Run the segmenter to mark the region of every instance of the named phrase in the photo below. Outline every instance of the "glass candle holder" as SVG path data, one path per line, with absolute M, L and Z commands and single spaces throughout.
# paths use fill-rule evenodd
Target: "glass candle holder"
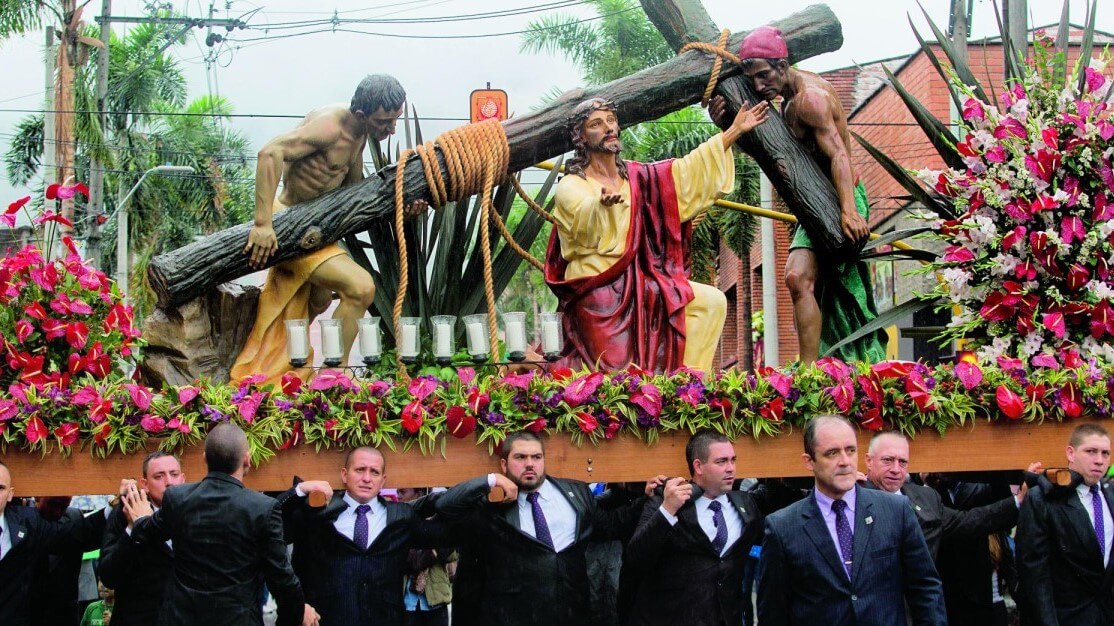
M 288 359 L 291 366 L 296 368 L 305 367 L 307 364 L 309 355 L 308 322 L 306 319 L 293 319 L 285 321 L 287 337 L 287 347 Z
M 468 351 L 474 362 L 479 363 L 487 361 L 490 355 L 490 349 L 489 338 L 487 330 L 487 315 L 482 313 L 465 316 L 462 318 L 465 325 L 468 348 Z
M 403 363 L 410 364 L 416 363 L 420 350 L 419 346 L 420 326 L 421 319 L 417 317 L 402 317 L 400 320 L 400 336 L 398 337 L 397 346 L 401 359 Z
M 323 364 L 328 367 L 336 367 L 341 365 L 343 350 L 341 338 L 341 320 L 333 319 L 324 319 L 319 321 L 319 326 L 321 334 L 322 344 Z
M 503 314 L 505 340 L 508 359 L 515 362 L 519 362 L 525 359 L 526 353 L 526 314 L 523 312 L 508 312 Z
M 454 351 L 454 327 L 457 317 L 449 315 L 438 315 L 430 317 L 433 327 L 433 351 L 435 360 L 438 365 L 445 366 L 451 364 Z
M 370 367 L 380 362 L 382 350 L 381 341 L 381 333 L 379 325 L 380 318 L 376 316 L 365 317 L 358 320 L 359 328 L 359 339 L 360 351 L 365 365 Z
M 552 362 L 559 360 L 563 347 L 562 317 L 562 313 L 558 312 L 552 313 L 541 313 L 540 318 L 542 345 L 542 352 L 544 357 L 547 361 Z

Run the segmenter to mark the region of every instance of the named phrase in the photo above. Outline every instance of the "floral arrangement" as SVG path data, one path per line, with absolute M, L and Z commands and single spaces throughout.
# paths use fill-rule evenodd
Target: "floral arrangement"
M 969 96 L 961 111 L 966 135 L 956 146 L 966 165 L 965 170 L 920 171 L 921 180 L 953 201 L 960 218 L 940 221 L 934 214 L 934 236 L 946 245 L 942 256 L 923 271 L 936 273 L 941 279 L 929 297 L 942 298 L 943 306 L 957 309 L 942 339 L 968 339 L 985 362 L 1001 355 L 1019 357 L 1036 366 L 1054 362 L 1065 349 L 1078 348 L 1084 356 L 1114 364 L 1114 192 L 1114 125 L 1109 118 L 1106 96 L 1112 87 L 1101 73 L 1105 63 L 1084 68 L 1082 91 L 1054 75 L 1062 60 L 1053 54 L 1053 40 L 1040 32 L 1023 79 L 999 94 L 999 106 L 977 100 L 957 79 L 952 83 Z
M 604 374 L 558 369 L 548 373 L 479 374 L 471 368 L 460 368 L 451 377 L 418 376 L 406 382 L 355 380 L 341 373 L 323 372 L 307 383 L 291 373 L 275 388 L 252 377 L 235 386 L 206 381 L 156 392 L 132 381 L 83 375 L 72 378 L 69 388 L 54 382 L 15 382 L 0 394 L 0 447 L 67 454 L 81 448 L 100 458 L 114 451 L 130 453 L 155 444 L 169 450 L 201 441 L 209 426 L 231 420 L 247 431 L 256 463 L 279 451 L 304 444 L 321 448 L 362 446 L 417 447 L 425 454 L 435 453 L 449 437 L 469 439 L 493 449 L 511 432 L 522 430 L 569 434 L 576 444 L 600 444 L 625 433 L 651 443 L 664 433 L 715 429 L 733 438 L 776 436 L 802 424 L 817 413 L 836 412 L 852 417 L 866 430 L 895 428 L 912 435 L 925 428 L 941 432 L 979 420 L 995 422 L 1069 420 L 1084 416 L 1109 417 L 1114 403 L 1114 368 L 1069 350 L 1062 361 L 1033 367 L 1018 359 L 999 357 L 994 364 L 962 363 L 932 367 L 913 362 L 847 363 L 829 357 L 797 371 L 767 369 L 749 373 L 731 370 L 707 377 L 685 369 L 670 375 L 653 375 L 635 368 Z
M 72 240 L 66 235 L 60 239 L 66 253 L 63 259 L 50 259 L 32 245 L 0 258 L 0 341 L 4 356 L 0 364 L 0 386 L 17 383 L 40 389 L 50 386 L 60 389 L 68 389 L 72 378 L 87 374 L 102 380 L 118 367 L 134 363 L 133 350 L 139 343 L 140 334 L 133 321 L 132 311 L 108 277 L 82 260 Z M 64 187 L 56 184 L 47 187 L 47 199 L 72 197 L 76 193 L 87 193 L 83 185 Z M 9 227 L 14 226 L 16 215 L 20 210 L 26 211 L 30 196 L 10 204 L 0 221 Z M 37 225 L 49 223 L 69 224 L 68 220 L 49 209 L 30 219 Z

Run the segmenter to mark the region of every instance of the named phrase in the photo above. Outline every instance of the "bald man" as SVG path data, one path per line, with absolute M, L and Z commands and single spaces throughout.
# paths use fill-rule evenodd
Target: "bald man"
M 412 546 L 436 548 L 443 540 L 444 531 L 439 523 L 423 519 L 433 511 L 422 511 L 425 500 L 414 505 L 385 500 L 379 493 L 386 479 L 386 463 L 382 454 L 372 447 L 360 447 L 350 451 L 340 472 L 340 481 L 345 490 L 335 492 L 328 481 L 302 481 L 280 497 L 287 542 L 293 544 L 293 566 L 305 586 L 307 600 L 320 612 L 323 624 L 351 624 L 402 626 L 405 615 L 403 604 L 403 581 L 406 570 L 406 560 Z M 325 507 L 315 509 L 309 505 L 307 496 L 314 492 L 323 494 L 329 502 Z

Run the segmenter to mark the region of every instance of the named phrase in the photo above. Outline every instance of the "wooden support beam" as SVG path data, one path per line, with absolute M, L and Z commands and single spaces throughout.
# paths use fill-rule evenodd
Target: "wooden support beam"
M 1066 462 L 1064 450 L 1071 430 L 1084 420 L 1062 423 L 976 425 L 952 428 L 944 437 L 932 432 L 921 433 L 911 444 L 911 472 L 1018 470 L 1039 459 L 1047 466 L 1063 466 Z M 651 447 L 632 437 L 622 437 L 599 446 L 576 447 L 563 434 L 547 441 L 547 471 L 552 475 L 594 482 L 639 481 L 658 474 L 688 476 L 683 453 L 688 436 L 668 434 Z M 101 461 L 79 452 L 68 458 L 14 452 L 6 454 L 2 460 L 9 466 L 18 495 L 64 495 L 113 493 L 121 477 L 138 477 L 142 455 L 114 455 Z M 423 457 L 416 449 L 405 453 L 383 450 L 387 461 L 387 487 L 448 486 L 474 476 L 498 470 L 498 459 L 487 454 L 486 446 L 475 446 L 471 440 L 449 439 L 444 456 Z M 278 453 L 276 457 L 248 474 L 246 485 L 267 492 L 287 489 L 295 473 L 305 479 L 328 479 L 339 488 L 339 474 L 346 452 L 335 450 L 317 452 L 309 445 Z M 740 439 L 735 442 L 738 459 L 736 475 L 740 477 L 788 477 L 809 475 L 802 462 L 802 436 L 798 430 L 773 439 Z M 199 480 L 206 473 L 200 446 L 186 451 L 182 461 L 189 481 Z M 860 432 L 860 459 L 864 456 L 871 433 Z
M 617 104 L 624 126 L 657 118 L 699 101 L 710 74 L 712 61 L 706 54 L 690 53 L 601 86 L 570 91 L 551 103 L 546 109 L 503 122 L 510 149 L 509 172 L 515 172 L 572 149 L 566 123 L 578 103 L 589 97 L 605 97 Z M 314 200 L 294 206 L 273 216 L 279 247 L 267 266 L 291 260 L 351 234 L 367 231 L 372 223 L 393 218 L 395 166 L 391 166 L 355 185 L 343 187 Z M 148 268 L 149 280 L 158 298 L 160 308 L 176 307 L 205 293 L 217 285 L 254 272 L 241 252 L 251 224 L 241 224 L 152 259 Z M 828 7 L 818 4 L 775 23 L 785 33 L 791 63 L 840 48 L 843 42 L 840 23 Z M 411 163 L 404 172 L 405 199 L 430 198 L 422 167 Z M 722 76 L 728 77 L 739 74 L 739 68 L 725 63 Z M 728 45 L 737 48 L 746 33 L 741 31 L 732 37 Z M 443 154 L 437 150 L 438 167 L 445 171 Z

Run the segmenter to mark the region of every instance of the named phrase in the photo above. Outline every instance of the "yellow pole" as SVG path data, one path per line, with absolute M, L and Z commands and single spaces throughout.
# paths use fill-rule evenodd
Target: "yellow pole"
M 721 199 L 715 201 L 714 205 L 739 211 L 753 215 L 787 223 L 797 223 L 797 218 L 791 214 Z M 891 243 L 894 248 L 901 250 L 914 250 L 914 248 L 903 241 L 898 240 Z M 554 169 L 554 163 L 547 161 L 537 164 L 537 167 L 548 170 Z M 877 239 L 882 236 L 871 232 L 870 239 L 873 240 Z

